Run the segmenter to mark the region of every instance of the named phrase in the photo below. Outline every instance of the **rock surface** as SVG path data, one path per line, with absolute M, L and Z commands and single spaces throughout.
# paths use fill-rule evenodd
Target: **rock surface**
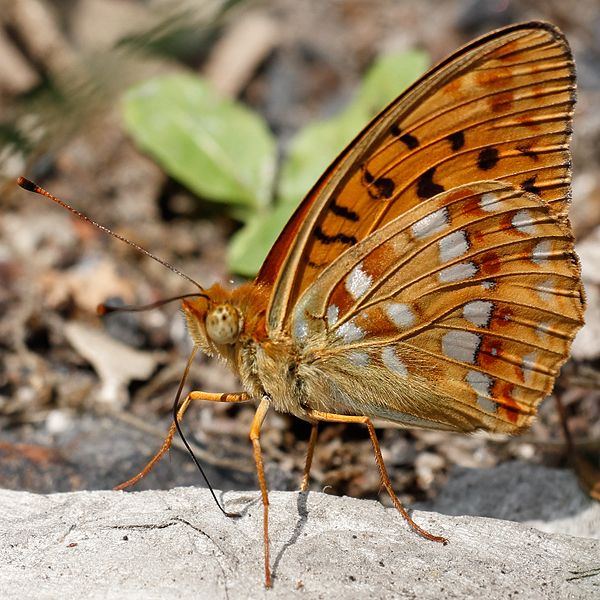
M 412 517 L 425 528 L 450 540 L 446 547 L 420 538 L 409 529 L 395 509 L 385 508 L 377 502 L 313 493 L 271 492 L 271 564 L 274 576 L 274 590 L 263 589 L 262 509 L 258 492 L 218 494 L 228 510 L 242 513 L 239 519 L 226 519 L 217 509 L 207 490 L 192 488 L 131 493 L 106 491 L 40 495 L 0 490 L 0 587 L 3 599 L 96 598 L 160 599 L 181 598 L 253 598 L 430 599 L 463 598 L 591 599 L 600 597 L 600 541 L 600 507 L 579 491 L 571 473 L 555 470 L 505 465 L 489 471 L 459 472 L 438 500 L 438 510 L 476 512 L 528 521 L 530 525 L 478 516 L 451 516 L 414 510 Z M 562 533 L 541 532 L 540 526 Z M 568 530 L 588 537 L 566 535 Z
M 578 487 L 576 475 L 571 470 L 547 468 L 534 465 L 511 462 L 487 470 L 455 468 L 451 479 L 439 496 L 433 502 L 419 505 L 422 509 L 435 511 L 452 516 L 469 515 L 521 522 L 549 533 L 562 533 L 580 537 L 600 539 L 600 503 L 593 500 Z

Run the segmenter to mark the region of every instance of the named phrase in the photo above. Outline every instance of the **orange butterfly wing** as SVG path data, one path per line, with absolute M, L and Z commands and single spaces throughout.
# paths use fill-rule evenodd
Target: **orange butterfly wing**
M 297 299 L 317 278 L 325 267 L 359 241 L 428 198 L 465 183 L 490 180 L 509 182 L 541 197 L 561 219 L 565 217 L 570 199 L 570 156 L 568 148 L 575 97 L 575 70 L 569 47 L 561 32 L 547 23 L 527 23 L 503 29 L 474 41 L 432 69 L 373 120 L 335 161 L 305 198 L 271 250 L 255 281 L 257 286 L 272 290 L 267 311 L 267 332 L 283 331 Z
M 570 200 L 570 140 L 575 93 L 575 72 L 570 50 L 562 34 L 549 24 L 531 23 L 506 28 L 477 40 L 442 62 L 390 105 L 343 152 L 306 197 L 274 245 L 252 287 L 271 291 L 266 316 L 266 336 L 290 336 L 301 368 L 302 401 L 309 408 L 323 412 L 380 417 L 419 426 L 467 431 L 479 428 L 514 433 L 531 423 L 539 403 L 551 390 L 575 334 L 583 322 L 584 301 L 577 259 L 566 214 Z
M 417 426 L 468 431 L 479 428 L 513 433 L 530 424 L 540 401 L 551 392 L 558 370 L 567 357 L 572 338 L 581 324 L 582 300 L 578 266 L 572 259 L 573 241 L 569 231 L 539 198 L 503 182 L 479 182 L 455 188 L 426 200 L 353 246 L 329 266 L 300 298 L 291 316 L 291 334 L 295 347 L 301 348 L 300 361 L 310 365 L 302 372 L 309 406 L 321 411 L 378 417 Z

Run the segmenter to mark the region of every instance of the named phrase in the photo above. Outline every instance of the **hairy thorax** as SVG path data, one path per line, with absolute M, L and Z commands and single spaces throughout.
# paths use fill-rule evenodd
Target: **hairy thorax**
M 278 411 L 287 412 L 301 417 L 305 415 L 306 400 L 300 373 L 298 354 L 288 333 L 267 333 L 265 323 L 268 296 L 262 289 L 249 285 L 241 286 L 230 293 L 216 283 L 198 298 L 183 301 L 183 307 L 190 334 L 196 346 L 210 356 L 217 356 L 239 377 L 246 392 L 258 399 L 266 395 L 271 399 L 272 406 Z

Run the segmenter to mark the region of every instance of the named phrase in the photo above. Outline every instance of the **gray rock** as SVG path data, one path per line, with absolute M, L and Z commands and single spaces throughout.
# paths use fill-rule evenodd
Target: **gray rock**
M 239 519 L 224 518 L 205 489 L 177 488 L 170 491 L 117 492 L 105 491 L 42 495 L 0 490 L 0 594 L 3 599 L 96 598 L 158 599 L 185 598 L 253 598 L 428 599 L 465 598 L 590 599 L 600 597 L 600 541 L 544 531 L 519 523 L 474 516 L 460 517 L 413 511 L 415 521 L 431 532 L 449 538 L 447 547 L 423 539 L 411 531 L 395 509 L 386 508 L 377 502 L 313 493 L 271 492 L 270 499 L 271 564 L 274 576 L 274 590 L 263 589 L 262 507 L 258 493 L 229 492 L 221 496 L 228 510 L 242 513 Z M 548 505 L 542 488 L 527 500 L 541 507 Z M 468 488 L 471 499 L 482 489 Z M 491 500 L 495 491 L 483 489 Z
M 467 515 L 488 517 L 525 523 L 548 533 L 563 533 L 575 536 L 600 539 L 600 503 L 590 498 L 578 485 L 576 476 L 572 470 L 541 467 L 536 465 L 513 462 L 501 464 L 497 467 L 483 470 L 477 469 L 455 468 L 450 480 L 439 496 L 432 502 L 418 504 L 419 508 L 454 516 Z

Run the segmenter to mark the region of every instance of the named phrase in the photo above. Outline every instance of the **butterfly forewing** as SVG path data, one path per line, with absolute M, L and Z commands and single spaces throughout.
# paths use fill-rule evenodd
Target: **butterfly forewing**
M 568 148 L 575 92 L 574 66 L 568 46 L 559 31 L 546 24 L 526 24 L 494 33 L 470 44 L 436 67 L 380 114 L 336 161 L 311 191 L 282 233 L 258 275 L 256 283 L 275 286 L 269 306 L 267 326 L 272 331 L 281 330 L 297 299 L 335 259 L 373 232 L 427 199 L 465 183 L 489 180 L 505 181 L 541 197 L 561 219 L 566 212 L 569 199 L 570 157 Z

